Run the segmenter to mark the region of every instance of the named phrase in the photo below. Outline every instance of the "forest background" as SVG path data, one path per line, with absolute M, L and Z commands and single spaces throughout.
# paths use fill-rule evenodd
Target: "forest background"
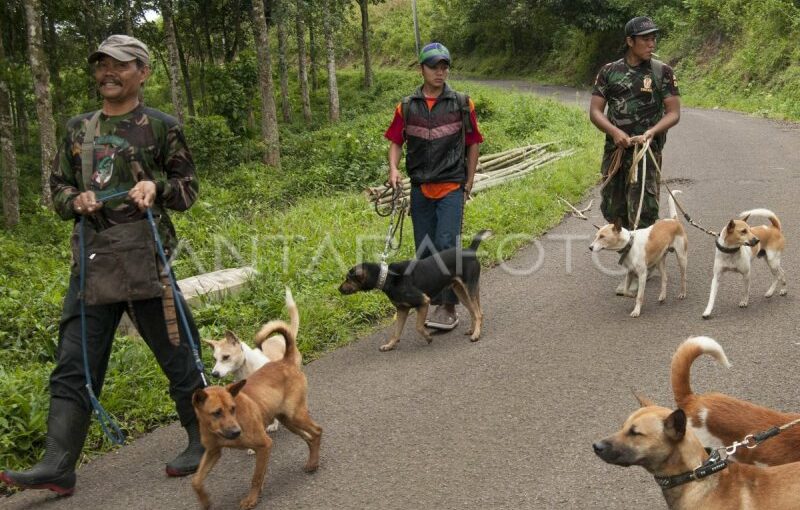
M 153 75 L 145 88 L 145 104 L 173 114 L 183 122 L 201 180 L 201 198 L 189 212 L 173 215 L 183 244 L 174 264 L 179 278 L 231 266 L 253 265 L 260 273 L 242 294 L 196 308 L 195 315 L 203 337 L 217 337 L 227 328 L 248 339 L 263 321 L 283 315 L 283 285 L 291 285 L 302 314 L 301 348 L 307 361 L 386 321 L 391 307 L 378 295 L 339 296 L 335 286 L 358 256 L 375 259 L 382 249 L 387 220 L 374 215 L 361 191 L 386 179 L 386 143 L 382 136 L 398 101 L 418 84 L 411 0 L 146 0 L 9 0 L 0 4 L 0 135 L 3 217 L 0 239 L 0 469 L 29 466 L 42 452 L 48 403 L 47 378 L 53 365 L 61 303 L 68 278 L 70 225 L 51 212 L 46 181 L 67 118 L 100 107 L 86 57 L 108 34 L 129 33 L 147 42 L 153 55 Z M 589 88 L 599 66 L 622 55 L 622 25 L 634 15 L 651 15 L 662 29 L 657 54 L 675 68 L 685 105 L 733 109 L 778 119 L 800 120 L 800 0 L 438 0 L 416 0 L 422 42 L 442 41 L 454 54 L 453 78 L 527 78 L 538 82 Z M 596 182 L 602 138 L 579 108 L 457 79 L 452 85 L 472 95 L 486 140 L 484 154 L 527 144 L 552 141 L 577 153 L 511 184 L 481 193 L 466 209 L 465 236 L 487 226 L 500 235 L 486 246 L 486 264 L 498 263 L 562 218 L 565 206 L 556 197 L 577 201 Z M 164 379 L 143 343 L 129 336 L 117 339 L 101 401 L 131 438 L 176 418 Z M 97 426 L 93 426 L 83 460 L 109 448 Z M 408 237 L 397 258 L 413 255 Z

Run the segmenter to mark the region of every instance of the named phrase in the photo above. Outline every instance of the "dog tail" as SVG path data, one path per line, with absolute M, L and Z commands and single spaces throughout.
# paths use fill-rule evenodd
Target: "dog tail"
M 281 359 L 291 364 L 298 364 L 301 356 L 296 343 L 296 338 L 293 326 L 282 320 L 272 320 L 264 325 L 256 335 L 255 340 L 256 346 L 260 349 L 262 344 L 266 339 L 275 334 L 280 334 L 284 337 L 286 344 L 285 356 Z
M 294 337 L 297 338 L 299 332 L 300 318 L 299 311 L 295 302 L 290 288 L 286 285 L 285 292 L 285 302 L 288 312 L 290 320 L 290 324 L 293 332 Z
M 671 194 L 668 193 L 668 196 L 669 218 L 678 220 L 678 215 L 673 195 L 681 194 L 683 192 L 680 190 L 673 190 Z
M 773 226 L 780 231 L 781 229 L 781 223 L 779 219 L 775 213 L 767 209 L 761 208 L 757 208 L 740 213 L 739 217 L 744 221 L 748 220 L 750 216 L 763 216 L 768 218 Z
M 671 383 L 676 404 L 680 407 L 684 406 L 686 402 L 693 394 L 690 382 L 690 369 L 694 360 L 705 353 L 712 356 L 721 364 L 727 368 L 731 366 L 721 346 L 713 338 L 702 336 L 689 338 L 680 345 L 673 356 L 671 366 Z
M 473 251 L 477 251 L 478 248 L 481 242 L 492 237 L 493 233 L 490 229 L 486 229 L 481 231 L 475 235 L 470 246 L 469 245 L 469 250 Z

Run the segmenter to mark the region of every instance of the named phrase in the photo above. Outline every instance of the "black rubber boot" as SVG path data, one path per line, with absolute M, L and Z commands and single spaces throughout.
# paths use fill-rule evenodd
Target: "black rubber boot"
M 89 426 L 91 415 L 79 405 L 66 399 L 51 399 L 48 421 L 48 430 L 46 440 L 46 451 L 41 461 L 27 471 L 0 471 L 0 480 L 8 485 L 28 489 L 49 489 L 62 496 L 69 496 L 74 492 L 76 483 L 75 466 L 83 446 Z
M 195 473 L 197 470 L 205 450 L 201 442 L 198 422 L 195 420 L 184 426 L 188 437 L 188 445 L 185 450 L 174 459 L 166 464 L 166 472 L 168 476 L 179 477 Z

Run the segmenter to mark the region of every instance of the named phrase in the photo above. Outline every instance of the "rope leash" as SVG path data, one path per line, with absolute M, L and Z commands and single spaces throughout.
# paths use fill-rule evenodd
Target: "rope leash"
M 382 217 L 390 217 L 389 224 L 386 236 L 384 249 L 381 255 L 381 263 L 384 264 L 390 252 L 399 250 L 402 245 L 404 220 L 408 207 L 409 198 L 403 196 L 403 190 L 401 186 L 392 187 L 387 184 L 386 189 L 375 199 L 375 210 L 378 215 Z M 378 204 L 381 199 L 389 196 L 391 193 L 391 207 L 388 213 L 382 212 L 379 208 Z M 393 245 L 392 240 L 399 229 L 399 235 L 397 243 Z
M 113 444 L 123 445 L 126 437 L 117 424 L 104 408 L 94 393 L 88 360 L 88 339 L 85 308 L 85 266 L 86 260 L 84 236 L 84 232 L 86 217 L 82 215 L 80 221 L 79 237 L 80 269 L 80 294 L 81 338 L 84 369 L 87 389 L 92 407 L 104 434 Z M 194 362 L 200 374 L 204 387 L 208 385 L 198 347 L 192 335 L 181 299 L 175 301 L 178 313 L 192 351 Z M 164 274 L 168 278 L 173 296 L 178 295 L 177 285 L 168 260 L 165 254 L 163 247 L 151 209 L 146 210 L 148 219 L 164 269 Z M 97 199 L 100 203 L 122 196 L 127 195 L 128 191 L 122 191 Z

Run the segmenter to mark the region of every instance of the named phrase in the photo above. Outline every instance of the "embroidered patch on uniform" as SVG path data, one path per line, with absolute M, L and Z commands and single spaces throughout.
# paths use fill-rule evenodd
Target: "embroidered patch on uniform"
M 642 92 L 647 92 L 652 93 L 652 78 L 649 76 L 645 76 L 643 80 L 643 86 L 641 89 Z
M 676 77 L 673 74 L 673 86 L 677 88 L 677 86 L 678 86 Z
M 103 190 L 108 186 L 114 175 L 114 164 L 118 153 L 129 146 L 127 140 L 113 135 L 108 135 L 96 138 L 95 147 L 95 170 L 91 179 L 96 189 Z

